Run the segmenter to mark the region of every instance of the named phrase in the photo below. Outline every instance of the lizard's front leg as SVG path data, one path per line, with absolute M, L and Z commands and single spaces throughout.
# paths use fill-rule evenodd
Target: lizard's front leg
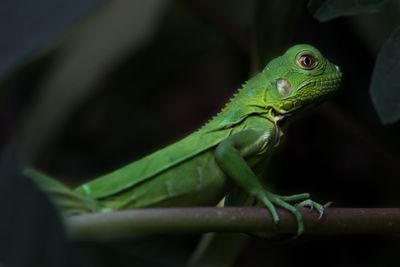
M 279 218 L 275 206 L 278 206 L 288 210 L 294 215 L 298 223 L 298 228 L 297 235 L 301 235 L 304 231 L 304 225 L 302 216 L 295 206 L 289 203 L 292 202 L 297 202 L 306 200 L 310 197 L 308 193 L 300 194 L 289 196 L 282 196 L 274 194 L 264 189 L 261 183 L 247 163 L 244 158 L 259 153 L 260 149 L 265 146 L 265 135 L 265 131 L 249 130 L 245 130 L 229 137 L 220 143 L 215 150 L 215 157 L 218 164 L 221 169 L 251 196 L 255 198 L 268 208 L 272 216 L 275 223 L 279 223 Z

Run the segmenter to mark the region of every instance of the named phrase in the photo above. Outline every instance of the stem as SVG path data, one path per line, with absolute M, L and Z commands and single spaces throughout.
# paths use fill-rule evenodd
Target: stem
M 225 208 L 203 207 L 195 208 L 151 208 L 105 213 L 87 214 L 66 218 L 66 223 L 71 238 L 77 240 L 95 240 L 99 241 L 123 239 L 148 234 L 171 234 L 221 232 L 237 232 L 279 234 L 295 234 L 297 230 L 296 221 L 292 214 L 285 210 L 277 210 L 282 221 L 276 226 L 267 210 L 263 208 L 253 208 L 235 207 Z M 322 219 L 318 220 L 317 212 L 303 208 L 299 208 L 303 216 L 307 234 L 400 234 L 400 209 L 396 208 L 377 209 L 349 208 L 328 208 Z

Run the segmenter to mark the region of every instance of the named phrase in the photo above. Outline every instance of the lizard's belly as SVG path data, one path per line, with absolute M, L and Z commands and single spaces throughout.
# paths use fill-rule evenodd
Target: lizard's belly
M 151 179 L 126 190 L 118 194 L 102 200 L 105 207 L 112 210 L 128 209 L 132 208 L 178 206 L 197 206 L 216 205 L 227 193 L 229 186 L 229 180 L 216 163 L 213 150 L 208 150 L 170 169 L 155 176 Z

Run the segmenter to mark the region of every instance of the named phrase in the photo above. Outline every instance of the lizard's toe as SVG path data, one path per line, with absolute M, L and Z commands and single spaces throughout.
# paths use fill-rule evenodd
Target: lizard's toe
M 318 213 L 319 214 L 318 219 L 319 220 L 321 219 L 324 214 L 325 209 L 330 206 L 332 202 L 327 202 L 327 203 L 323 205 L 310 199 L 308 199 L 296 204 L 296 207 L 307 207 L 311 210 L 315 209 Z

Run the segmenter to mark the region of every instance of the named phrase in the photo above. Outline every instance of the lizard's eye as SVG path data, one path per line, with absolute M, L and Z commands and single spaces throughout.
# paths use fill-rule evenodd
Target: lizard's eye
M 313 69 L 316 65 L 316 61 L 314 57 L 306 54 L 307 55 L 303 55 L 298 59 L 298 63 L 303 69 L 307 69 L 308 70 Z

